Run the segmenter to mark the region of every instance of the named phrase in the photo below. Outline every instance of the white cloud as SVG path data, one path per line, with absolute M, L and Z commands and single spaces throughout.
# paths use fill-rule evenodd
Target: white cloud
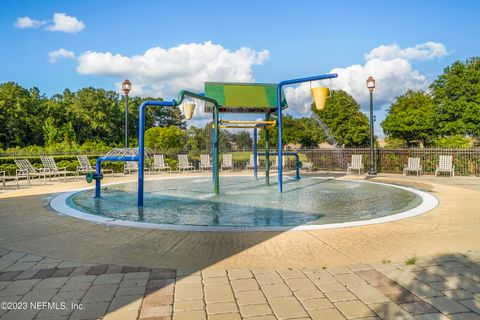
M 415 47 L 411 47 L 403 49 L 400 48 L 397 44 L 383 45 L 373 49 L 365 55 L 365 59 L 368 60 L 376 58 L 384 60 L 389 60 L 397 58 L 409 60 L 425 60 L 444 57 L 443 56 L 447 55 L 447 51 L 445 45 L 441 43 L 435 42 L 426 42 L 421 44 L 417 44 Z
M 88 51 L 80 55 L 77 70 L 80 74 L 109 76 L 121 79 L 128 78 L 132 81 L 132 95 L 150 95 L 156 97 L 174 97 L 182 89 L 197 91 L 203 91 L 204 81 L 254 82 L 253 65 L 262 65 L 269 55 L 268 50 L 258 51 L 244 47 L 234 51 L 227 49 L 220 45 L 208 41 L 203 43 L 189 43 L 166 49 L 158 46 L 147 50 L 142 55 L 127 56 L 105 52 Z M 118 89 L 121 83 L 116 83 Z
M 83 30 L 85 28 L 85 24 L 79 20 L 75 17 L 66 15 L 65 13 L 54 13 L 53 20 L 53 25 L 48 26 L 45 30 L 52 31 L 56 31 L 70 33 L 76 33 Z
M 37 28 L 45 24 L 47 22 L 43 21 L 37 20 L 31 18 L 27 16 L 23 17 L 18 17 L 14 24 L 15 27 L 18 28 L 24 29 L 25 28 Z
M 75 59 L 75 55 L 73 51 L 70 51 L 63 48 L 60 48 L 60 49 L 53 51 L 49 53 L 49 60 L 51 63 L 55 63 L 60 59 L 64 58 L 71 59 Z
M 334 68 L 329 72 L 338 74 L 338 78 L 332 80 L 332 89 L 342 89 L 354 97 L 360 104 L 368 105 L 369 93 L 366 87 L 366 79 L 371 75 L 376 79 L 375 98 L 375 108 L 379 109 L 386 103 L 392 102 L 395 97 L 404 93 L 409 89 L 416 90 L 428 88 L 428 82 L 427 77 L 412 67 L 410 60 L 422 60 L 442 57 L 447 54 L 446 48 L 442 43 L 427 42 L 408 48 L 402 49 L 396 45 L 380 46 L 371 50 L 365 57 L 367 61 L 363 65 L 357 64 L 346 67 Z M 310 84 L 305 83 L 295 87 L 289 87 L 284 90 L 289 104 L 289 112 L 298 115 L 309 113 L 311 103 Z M 322 81 L 317 83 L 312 83 L 311 86 L 329 86 L 329 81 Z

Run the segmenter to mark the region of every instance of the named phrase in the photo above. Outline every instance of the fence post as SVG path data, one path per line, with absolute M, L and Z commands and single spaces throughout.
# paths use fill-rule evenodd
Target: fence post
M 382 164 L 381 154 L 382 152 L 380 147 L 376 148 L 376 150 L 377 155 L 376 156 L 376 163 L 377 173 L 380 173 L 382 171 L 381 162 Z

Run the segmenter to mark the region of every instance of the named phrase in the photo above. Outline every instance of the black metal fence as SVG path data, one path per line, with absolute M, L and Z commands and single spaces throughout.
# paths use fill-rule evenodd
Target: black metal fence
M 476 175 L 480 175 L 480 148 L 463 149 L 439 148 L 422 148 L 388 149 L 379 148 L 375 150 L 376 167 L 377 172 L 390 173 L 402 173 L 408 161 L 409 157 L 420 159 L 424 174 L 434 174 L 436 167 L 438 164 L 439 155 L 452 155 L 455 168 L 455 174 L 467 176 Z M 341 148 L 337 149 L 320 149 L 296 150 L 300 156 L 300 160 L 304 162 L 312 162 L 314 170 L 337 171 L 345 171 L 354 154 L 362 155 L 365 172 L 368 172 L 370 161 L 369 148 Z M 222 155 L 230 153 L 233 155 L 232 168 L 233 171 L 241 171 L 246 170 L 249 163 L 249 157 L 251 150 L 242 151 L 236 150 L 229 151 L 221 150 L 220 155 L 220 159 L 222 162 Z M 206 152 L 191 151 L 181 152 L 189 155 L 190 161 L 194 164 L 196 168 L 199 168 L 199 154 L 208 153 Z M 63 153 L 60 155 L 65 156 L 77 154 L 86 154 L 94 157 L 105 154 L 105 150 L 82 151 L 82 152 Z M 166 161 L 172 166 L 176 168 L 177 160 L 177 154 L 165 154 Z M 39 156 L 36 154 L 22 154 L 10 154 L 0 155 L 0 160 L 7 160 L 4 156 L 17 158 L 33 156 Z M 285 157 L 286 169 L 295 169 L 295 157 Z M 273 149 L 270 155 L 270 166 L 274 165 L 277 150 Z M 265 162 L 264 157 L 259 157 L 260 166 L 260 170 L 264 170 Z M 160 154 L 163 152 L 157 151 L 156 154 Z M 13 162 L 10 157 L 9 161 Z
M 408 157 L 415 158 L 419 158 L 425 174 L 434 174 L 436 167 L 438 164 L 439 155 L 452 155 L 455 168 L 455 175 L 480 175 L 480 148 L 470 149 L 423 148 L 387 149 L 380 148 L 375 150 L 376 166 L 378 172 L 389 173 L 402 173 L 408 161 Z M 339 171 L 345 170 L 351 160 L 353 154 L 363 155 L 363 163 L 365 171 L 368 172 L 370 161 L 369 148 L 349 148 L 347 149 L 325 149 L 303 150 L 299 153 L 304 153 L 308 161 L 312 162 L 315 168 L 320 170 Z

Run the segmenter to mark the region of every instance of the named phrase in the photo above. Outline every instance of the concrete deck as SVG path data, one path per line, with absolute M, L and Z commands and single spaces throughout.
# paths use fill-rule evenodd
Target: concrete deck
M 173 301 L 170 307 L 154 308 L 161 313 L 138 311 L 134 317 L 162 319 L 201 319 L 207 317 L 213 319 L 237 319 L 258 316 L 268 319 L 318 318 L 323 319 L 373 317 L 391 319 L 390 309 L 399 314 L 399 319 L 415 316 L 421 319 L 449 319 L 479 319 L 480 270 L 478 262 L 478 251 L 480 247 L 480 222 L 477 201 L 480 194 L 480 179 L 459 177 L 455 178 L 409 177 L 382 175 L 372 180 L 411 186 L 430 192 L 439 199 L 440 204 L 436 209 L 417 217 L 383 224 L 341 229 L 306 231 L 233 233 L 203 233 L 137 229 L 101 225 L 56 214 L 49 209 L 48 203 L 54 193 L 88 186 L 82 180 L 10 191 L 0 194 L 0 248 L 4 248 L 5 256 L 21 252 L 56 260 L 67 260 L 90 264 L 144 267 L 151 276 L 152 270 L 167 269 L 175 270 L 176 281 Z M 408 296 L 415 295 L 414 301 L 402 302 L 387 295 L 388 283 Z M 330 286 L 322 287 L 315 277 L 327 277 L 340 294 L 328 294 Z M 402 261 L 415 255 L 423 265 L 407 268 Z M 132 181 L 133 177 L 109 177 L 103 182 Z M 443 291 L 464 290 L 457 301 Z M 440 282 L 449 287 L 442 290 L 428 285 L 429 281 Z M 241 303 L 251 295 L 259 298 L 252 298 L 252 307 L 245 308 Z M 362 298 L 366 291 L 378 297 L 375 301 Z M 422 288 L 427 291 L 433 288 L 435 295 L 422 297 Z M 0 280 L 8 271 L 9 266 L 0 267 Z M 230 301 L 216 301 L 215 296 L 232 297 Z M 263 283 L 261 273 L 273 279 Z M 445 304 L 454 306 L 452 310 L 441 310 Z M 171 285 L 167 280 L 156 292 Z M 15 316 L 10 311 L 1 316 L 6 318 Z M 0 297 L 4 297 L 4 288 L 0 287 Z M 75 319 L 72 313 L 62 317 Z M 418 304 L 406 306 L 401 304 L 414 302 Z M 417 271 L 428 277 L 415 276 Z M 7 281 L 16 282 L 17 275 Z M 388 270 L 396 270 L 389 277 Z M 295 291 L 309 291 L 298 295 Z M 414 306 L 426 312 L 421 314 Z M 383 279 L 379 285 L 375 279 Z M 441 263 L 451 261 L 444 267 Z M 264 287 L 281 284 L 277 287 Z

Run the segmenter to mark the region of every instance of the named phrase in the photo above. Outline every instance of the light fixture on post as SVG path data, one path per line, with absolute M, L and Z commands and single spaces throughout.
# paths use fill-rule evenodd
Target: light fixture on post
M 184 115 L 186 120 L 191 120 L 193 116 L 194 112 L 196 106 L 195 99 L 188 97 L 184 99 L 183 105 L 183 109 Z
M 374 126 L 373 105 L 373 91 L 375 87 L 375 79 L 371 76 L 370 75 L 366 82 L 370 95 L 370 166 L 369 175 L 376 175 L 375 165 L 374 148 Z
M 131 83 L 127 78 L 122 84 L 122 89 L 125 95 L 125 148 L 128 148 L 128 96 L 131 89 Z

